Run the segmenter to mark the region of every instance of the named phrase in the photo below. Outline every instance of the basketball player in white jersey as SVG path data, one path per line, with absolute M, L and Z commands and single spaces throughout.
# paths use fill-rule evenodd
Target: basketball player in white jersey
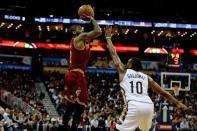
M 113 61 L 119 74 L 119 78 L 121 89 L 123 93 L 125 104 L 128 106 L 123 111 L 122 115 L 120 117 L 120 121 L 116 124 L 116 128 L 121 131 L 133 131 L 138 127 L 143 131 L 148 131 L 151 127 L 154 110 L 154 105 L 152 101 L 148 95 L 148 88 L 150 88 L 154 91 L 155 91 L 166 99 L 170 101 L 172 103 L 178 108 L 182 108 L 186 110 L 188 108 L 183 104 L 181 103 L 177 100 L 171 95 L 157 84 L 152 78 L 145 74 L 139 71 L 141 68 L 141 63 L 137 58 L 129 59 L 127 64 L 125 67 L 121 61 L 115 49 L 111 40 L 111 27 L 106 27 L 105 34 L 107 42 L 107 46 L 108 48 Z

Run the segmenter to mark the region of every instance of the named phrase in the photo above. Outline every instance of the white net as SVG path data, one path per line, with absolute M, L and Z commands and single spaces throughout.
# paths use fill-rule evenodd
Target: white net
M 179 94 L 180 88 L 177 86 L 173 87 L 172 88 L 172 89 L 174 93 L 175 96 L 179 96 Z

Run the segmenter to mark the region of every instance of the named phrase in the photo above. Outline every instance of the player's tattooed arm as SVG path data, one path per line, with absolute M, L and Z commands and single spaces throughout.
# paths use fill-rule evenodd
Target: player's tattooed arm
M 125 71 L 124 66 L 119 57 L 113 44 L 111 39 L 112 33 L 111 32 L 112 28 L 108 26 L 107 26 L 105 30 L 105 35 L 107 43 L 107 47 L 110 53 L 112 59 L 115 65 L 117 70 L 120 72 L 120 71 L 124 71 L 124 69 Z
M 115 65 L 119 65 L 117 64 L 121 63 L 121 61 L 116 51 L 115 47 L 114 47 L 110 38 L 106 38 L 107 42 L 107 46 L 109 50 L 111 56 L 113 60 Z
M 91 22 L 93 26 L 93 30 L 92 30 L 88 32 L 84 32 L 79 35 L 76 39 L 78 41 L 80 41 L 86 39 L 95 39 L 95 38 L 100 36 L 102 33 L 102 31 L 99 25 L 95 19 L 93 18 L 95 17 L 84 15 L 84 17 L 90 19 Z

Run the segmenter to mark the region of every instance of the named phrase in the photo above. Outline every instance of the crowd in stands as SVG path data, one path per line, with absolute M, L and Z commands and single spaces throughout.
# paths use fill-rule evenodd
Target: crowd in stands
M 47 131 L 45 130 L 53 131 L 57 131 L 61 128 L 61 124 L 62 122 L 61 118 L 53 118 L 49 116 L 46 110 L 43 105 L 42 100 L 43 98 L 42 93 L 38 93 L 35 87 L 35 80 L 33 79 L 32 72 L 30 71 L 5 70 L 1 70 L 0 73 L 0 127 L 0 131 L 36 131 Z M 25 103 L 29 105 L 36 110 L 40 111 L 35 113 L 33 112 L 27 111 L 25 106 L 19 105 L 23 103 L 22 102 L 18 103 L 17 99 L 20 99 Z M 2 100 L 8 100 L 5 102 L 9 102 L 10 100 L 15 101 L 10 103 L 6 103 Z M 9 105 L 13 103 L 17 104 L 15 105 Z M 17 100 L 15 100 L 10 97 L 13 97 Z
M 8 70 L 4 71 L 0 71 L 0 85 L 1 89 L 4 89 L 12 94 L 18 98 L 22 99 L 23 101 L 41 112 L 46 113 L 46 111 L 43 106 L 40 96 L 40 95 L 37 91 L 35 87 L 35 82 L 32 75 L 31 71 L 23 71 L 11 70 Z
M 12 108 L 2 107 L 0 105 L 0 131 L 48 131 L 59 131 L 59 130 L 61 127 L 62 120 L 61 119 L 57 119 L 51 118 L 47 115 L 41 114 L 33 114 L 16 110 Z

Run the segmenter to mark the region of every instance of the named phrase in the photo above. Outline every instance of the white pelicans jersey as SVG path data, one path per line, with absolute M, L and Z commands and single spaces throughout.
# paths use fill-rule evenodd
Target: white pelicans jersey
M 135 101 L 148 103 L 152 103 L 152 101 L 148 95 L 148 76 L 145 74 L 144 73 L 135 71 L 131 69 L 127 69 L 127 70 L 123 79 L 120 83 L 121 88 L 124 90 L 125 99 L 127 102 L 130 101 Z

